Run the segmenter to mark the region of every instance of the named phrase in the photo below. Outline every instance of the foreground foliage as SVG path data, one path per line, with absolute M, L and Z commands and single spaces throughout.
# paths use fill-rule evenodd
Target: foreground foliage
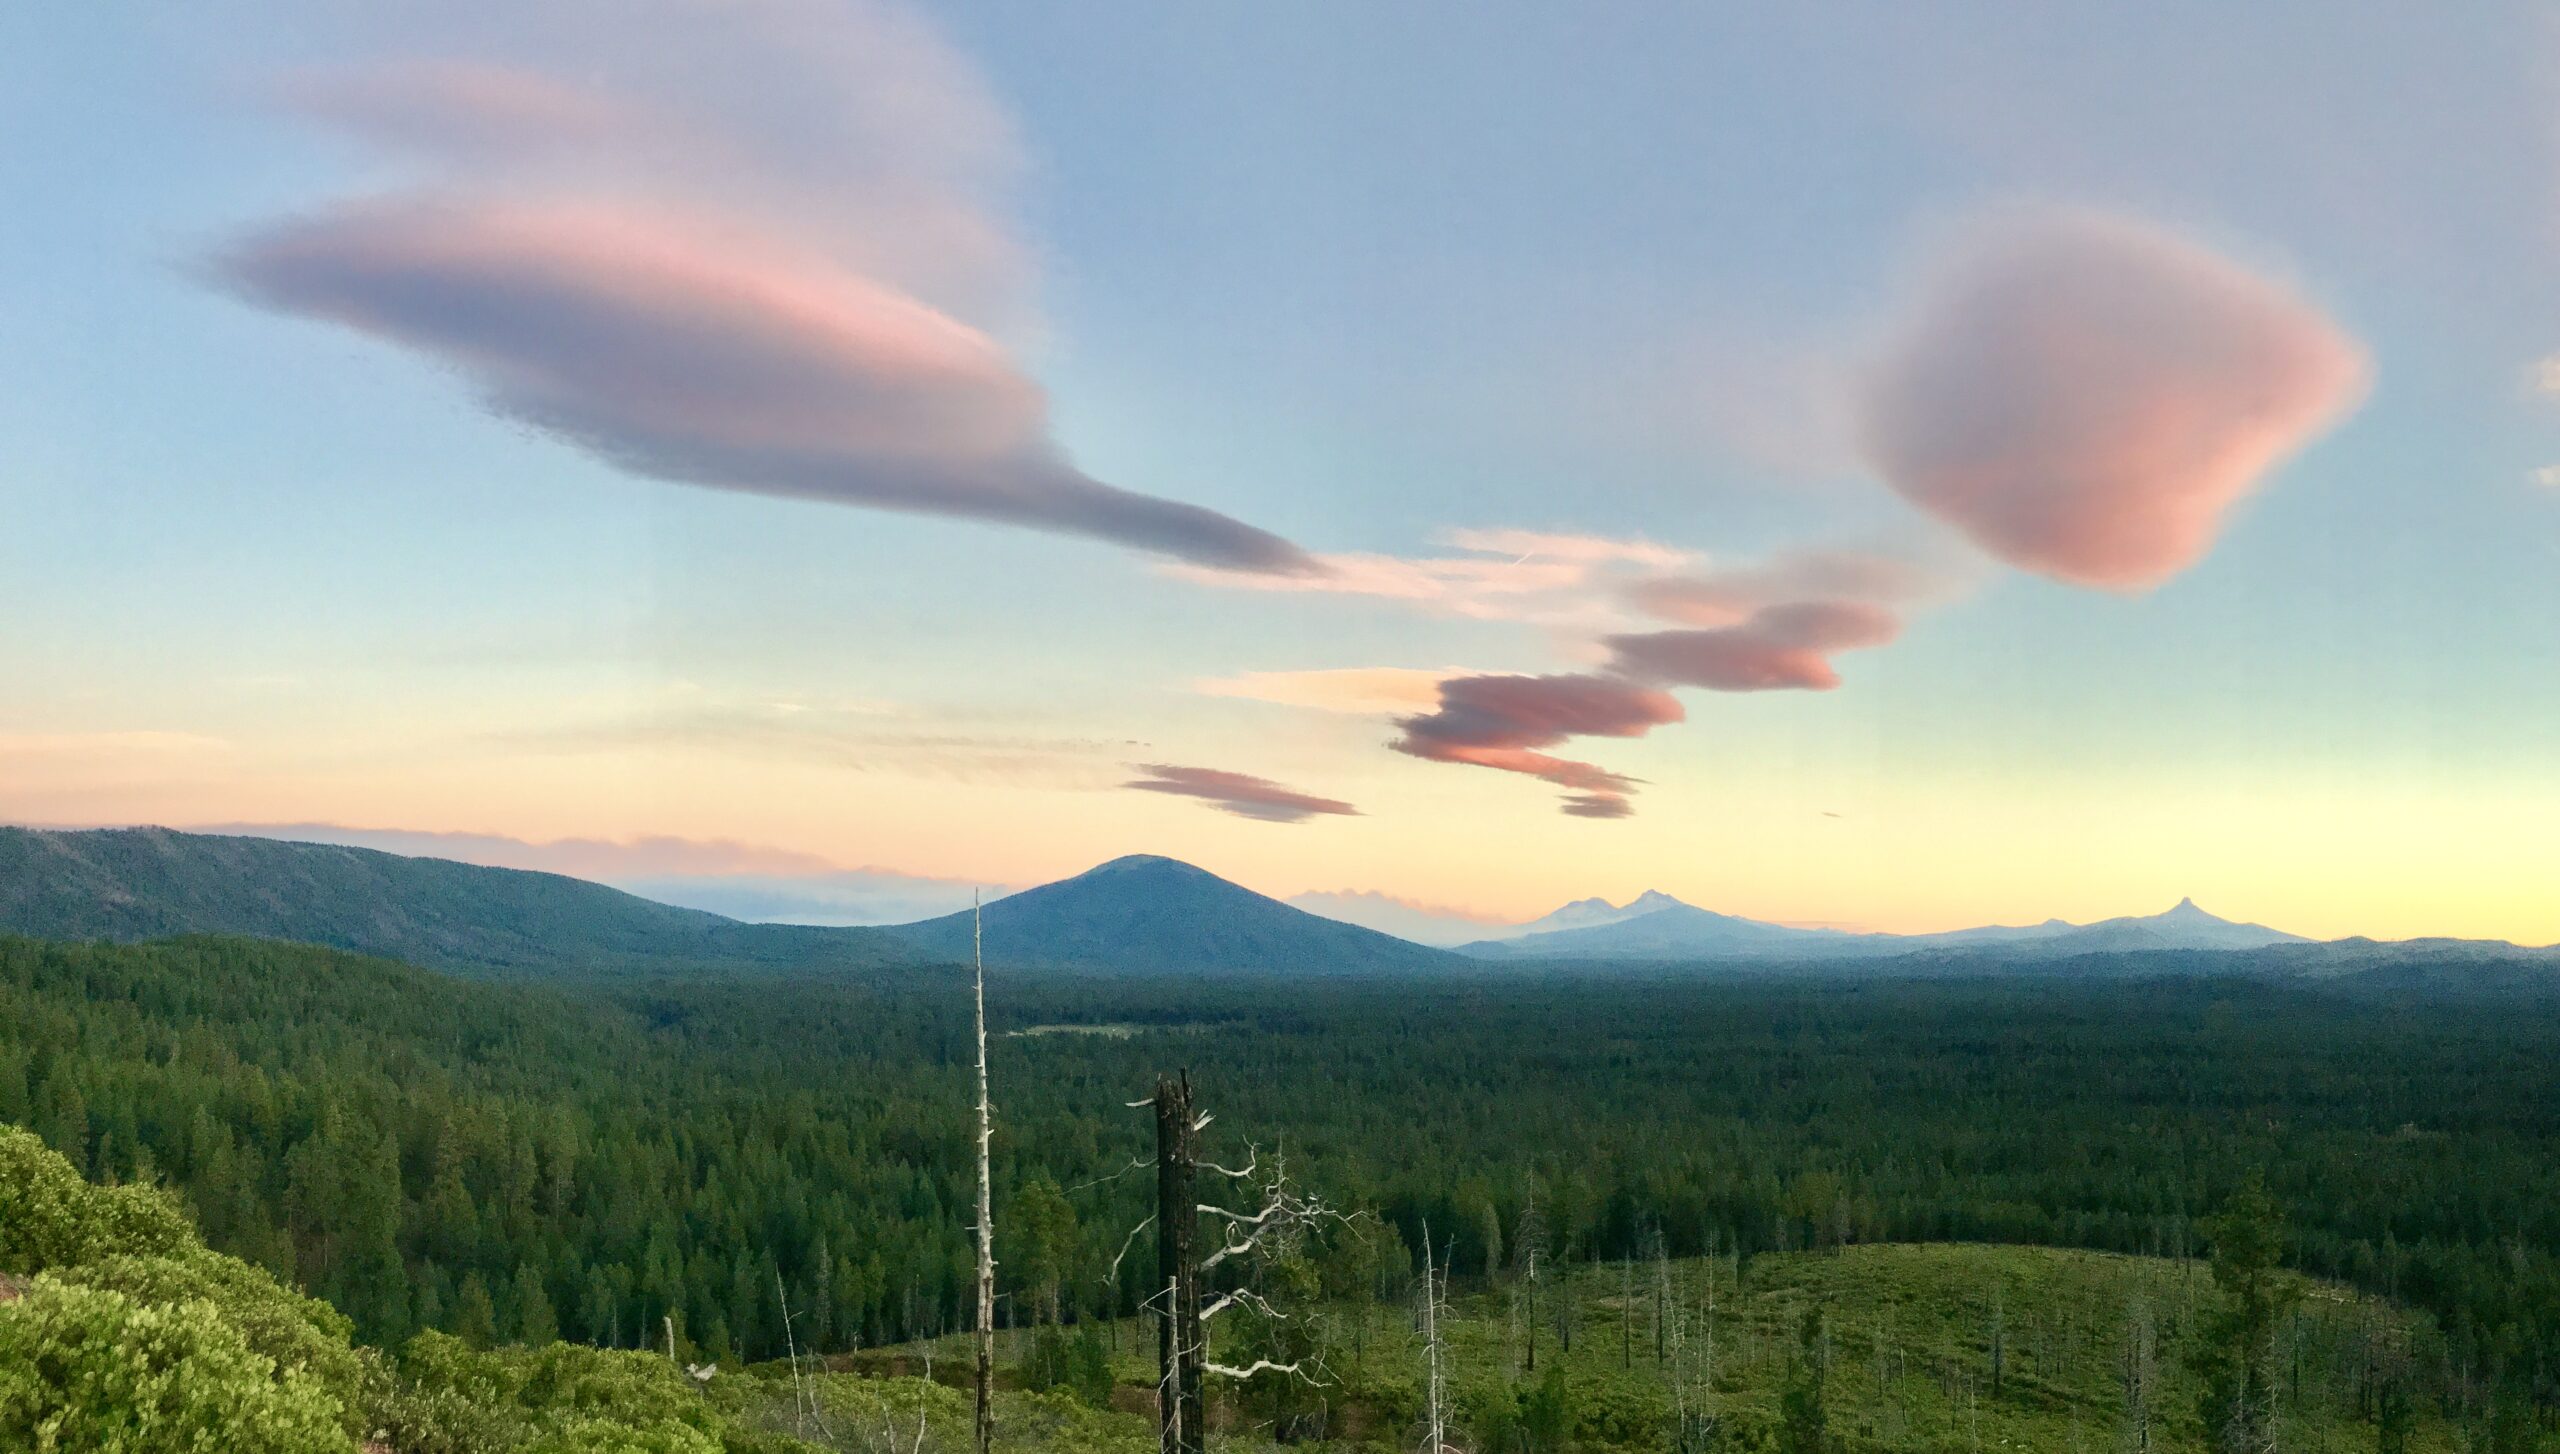
M 665 1358 L 563 1345 L 481 1354 L 440 1333 L 419 1334 L 395 1360 L 350 1343 L 349 1319 L 254 1267 L 200 1246 L 172 1201 L 146 1186 L 93 1187 L 23 1130 L 0 1127 L 0 1366 L 0 1449 L 106 1453 L 345 1454 L 367 1438 L 400 1454 L 554 1454 L 608 1450 L 655 1454 L 784 1454 L 803 1445 L 734 1420 Z

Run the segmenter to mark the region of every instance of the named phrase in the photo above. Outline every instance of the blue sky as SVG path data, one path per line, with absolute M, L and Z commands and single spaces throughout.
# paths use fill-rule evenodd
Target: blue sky
M 573 6 L 519 24 L 497 7 L 72 7 L 0 18 L 0 337 L 0 571 L 18 628 L 0 639 L 0 812 L 22 821 L 329 824 L 526 840 L 681 838 L 838 868 L 1023 884 L 1131 850 L 1176 853 L 1275 894 L 1361 887 L 1501 917 L 1654 885 L 1733 912 L 1899 928 L 2154 909 L 2178 897 L 2311 933 L 2559 935 L 2560 646 L 2560 406 L 2538 371 L 2560 348 L 2554 27 L 2528 7 L 2292 6 L 1605 7 L 770 7 L 775 45 L 666 0 L 660 58 Z M 966 327 L 956 419 L 994 431 L 999 400 L 1034 391 L 1042 523 L 875 508 L 905 477 L 871 457 L 791 499 L 757 492 L 660 437 L 599 359 L 533 343 L 458 333 L 289 266 L 367 198 L 647 201 L 629 246 L 656 247 L 655 219 L 735 216 Z M 1957 272 L 2029 246 L 2063 249 L 2072 286 L 2264 303 L 2274 340 L 2362 370 L 2303 379 L 2276 457 L 2235 484 L 2196 555 L 2111 584 L 1965 509 L 1880 465 L 1842 402 Z M 1634 672 L 1608 638 L 1706 623 L 1640 619 L 1620 589 L 1849 549 L 1927 564 L 1928 589 L 1890 601 L 1890 643 L 1810 647 L 1834 680 L 1747 691 Z M 742 182 L 619 131 L 535 165 L 521 150 L 403 156 L 382 120 L 295 88 L 461 60 L 736 122 Z M 1454 530 L 1537 532 L 1559 582 L 1534 598 L 1266 588 L 1107 532 L 1055 463 L 1100 486 L 1213 512 L 1361 580 L 1457 558 Z M 1591 678 L 1683 714 L 1520 748 L 1642 785 L 1601 792 L 1606 819 L 1556 813 L 1586 790 L 1482 766 L 1484 718 L 1433 710 L 1434 681 Z M 1273 674 L 1393 668 L 1419 696 L 1325 710 L 1266 700 Z M 2267 371 L 2192 375 L 2226 335 L 2146 339 L 2140 375 L 2246 395 Z M 1577 539 L 1680 552 L 1563 569 Z M 501 364 L 548 409 L 491 402 Z

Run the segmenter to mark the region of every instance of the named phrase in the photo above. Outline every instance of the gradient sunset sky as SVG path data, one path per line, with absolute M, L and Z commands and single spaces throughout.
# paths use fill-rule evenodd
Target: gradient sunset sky
M 1491 923 L 1648 888 L 1759 919 L 1903 930 L 2204 907 L 2306 934 L 2560 939 L 2560 22 L 2535 5 L 969 5 L 918 9 L 799 0 L 20 6 L 0 18 L 0 820 L 331 834 L 690 893 L 837 886 L 856 917 L 903 918 L 1138 851 L 1175 855 L 1273 895 L 1370 890 Z

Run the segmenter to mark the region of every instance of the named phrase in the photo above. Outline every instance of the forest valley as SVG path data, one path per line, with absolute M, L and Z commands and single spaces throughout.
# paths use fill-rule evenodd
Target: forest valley
M 988 987 L 989 1139 L 978 1138 L 978 1045 L 969 970 L 466 979 L 321 949 L 231 938 L 115 946 L 0 939 L 0 1123 L 0 1249 L 0 1448 L 143 1448 L 79 1425 L 81 1379 L 151 1388 L 174 1419 L 207 1400 L 238 1449 L 947 1451 L 977 1442 L 978 1147 L 991 1174 L 994 1447 L 1200 1450 L 1286 1443 L 1429 1450 L 2332 1449 L 2522 1451 L 2560 1444 L 2560 1007 L 2541 999 L 2387 1001 L 2261 981 L 1499 975 L 1464 981 L 1011 975 Z M 154 1349 L 146 1369 L 99 1365 L 116 1347 Z

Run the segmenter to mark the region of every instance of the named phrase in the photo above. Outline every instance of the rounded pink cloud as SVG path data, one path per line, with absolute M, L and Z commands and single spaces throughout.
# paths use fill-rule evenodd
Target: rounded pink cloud
M 2363 348 L 2294 291 L 2192 242 L 2146 225 L 2090 213 L 2048 212 L 2012 217 L 1971 234 L 1940 266 L 1864 382 L 1858 413 L 1864 453 L 1891 487 L 2005 562 L 2076 584 L 2123 590 L 2149 589 L 2196 562 L 2212 547 L 2227 512 L 2281 461 L 2343 417 L 2364 395 L 2370 371 Z

